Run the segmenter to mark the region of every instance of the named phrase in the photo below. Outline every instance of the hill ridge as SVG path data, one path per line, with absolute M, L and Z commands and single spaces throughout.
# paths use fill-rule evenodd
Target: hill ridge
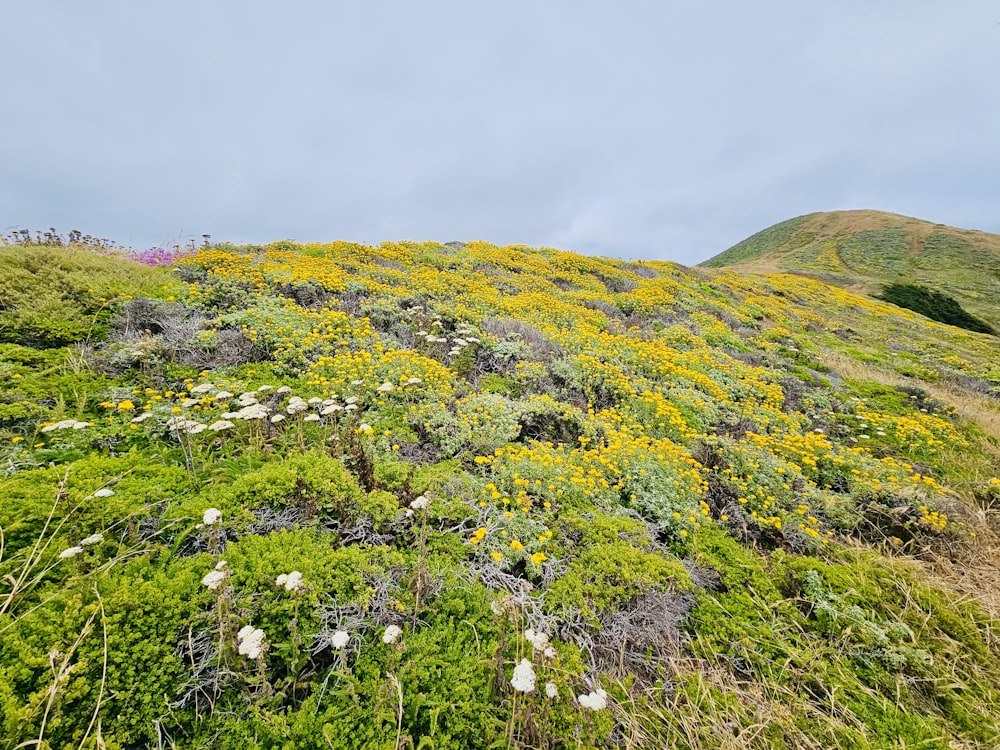
M 956 228 L 894 213 L 865 209 L 804 214 L 768 227 L 698 265 L 713 268 L 731 267 L 753 273 L 795 273 L 871 296 L 877 294 L 881 286 L 891 283 L 913 283 L 927 286 L 953 297 L 967 310 L 987 322 L 995 329 L 1000 329 L 1000 235 L 974 229 Z

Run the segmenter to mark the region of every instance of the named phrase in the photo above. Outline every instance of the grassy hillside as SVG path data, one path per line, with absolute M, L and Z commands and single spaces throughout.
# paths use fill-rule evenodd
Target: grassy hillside
M 707 267 L 736 267 L 749 272 L 790 272 L 799 273 L 864 294 L 875 295 L 884 284 L 914 283 L 930 287 L 956 299 L 963 308 L 1000 330 L 1000 235 L 948 227 L 894 214 L 874 211 L 843 211 L 811 214 L 783 222 L 754 235 L 702 264 Z
M 1 253 L 0 452 L 5 474 L 0 492 L 0 747 L 103 748 L 591 748 L 996 748 L 1000 740 L 1000 362 L 995 341 L 798 275 L 753 276 L 659 262 L 627 263 L 550 250 L 471 243 L 277 244 L 261 247 L 210 246 L 158 269 L 86 248 L 9 247 Z

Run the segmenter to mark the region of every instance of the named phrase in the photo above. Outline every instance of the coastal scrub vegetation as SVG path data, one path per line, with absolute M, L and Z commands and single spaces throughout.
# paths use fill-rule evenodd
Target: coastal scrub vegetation
M 1000 744 L 1000 358 L 993 338 L 805 278 L 592 258 L 552 249 L 452 243 L 210 245 L 146 257 L 92 243 L 39 243 L 29 237 L 0 249 L 0 748 L 447 748 L 451 747 L 994 748 Z

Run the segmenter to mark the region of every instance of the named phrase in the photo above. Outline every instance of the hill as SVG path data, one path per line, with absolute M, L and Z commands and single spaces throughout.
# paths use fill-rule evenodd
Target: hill
M 279 244 L 217 247 L 151 259 L 101 248 L 18 245 L 0 248 L 0 687 L 0 747 L 354 748 L 363 747 L 996 748 L 1000 743 L 1000 361 L 994 338 L 938 324 L 903 309 L 806 278 L 592 258 L 555 250 L 471 243 Z
M 702 264 L 708 268 L 735 267 L 747 272 L 787 272 L 803 274 L 858 293 L 875 295 L 884 284 L 906 283 L 926 286 L 952 297 L 974 315 L 1000 331 L 1000 235 L 955 228 L 889 213 L 874 211 L 841 211 L 809 214 L 780 223 L 752 236 Z

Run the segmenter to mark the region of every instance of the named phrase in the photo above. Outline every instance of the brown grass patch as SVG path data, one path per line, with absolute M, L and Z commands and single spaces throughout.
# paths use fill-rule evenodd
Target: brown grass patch
M 962 469 L 962 480 L 949 483 L 964 505 L 963 519 L 976 536 L 965 537 L 961 543 L 931 554 L 924 562 L 930 574 L 944 582 L 948 588 L 978 601 L 994 617 L 1000 620 L 1000 519 L 994 510 L 981 508 L 974 502 L 973 491 L 1000 472 L 1000 403 L 986 396 L 963 389 L 938 384 L 921 382 L 920 387 L 937 399 L 954 407 L 960 417 L 978 426 L 986 436 L 976 440 L 972 450 L 955 448 L 949 453 L 948 463 Z M 876 382 L 890 386 L 913 385 L 912 380 L 858 361 L 837 352 L 827 351 L 822 355 L 823 363 L 845 378 Z

